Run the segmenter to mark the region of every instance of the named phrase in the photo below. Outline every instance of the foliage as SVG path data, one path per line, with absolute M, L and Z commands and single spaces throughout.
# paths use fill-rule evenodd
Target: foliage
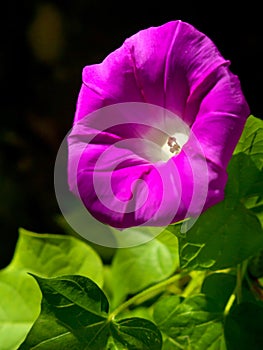
M 142 350 L 224 350 L 249 349 L 258 350 L 263 348 L 263 293 L 262 288 L 263 266 L 262 262 L 263 240 L 263 121 L 250 116 L 228 168 L 229 177 L 224 201 L 206 211 L 188 231 L 181 232 L 181 223 L 168 226 L 164 232 L 151 241 L 136 247 L 117 249 L 109 263 L 103 263 L 102 257 L 90 244 L 70 235 L 39 234 L 20 229 L 15 253 L 10 265 L 0 272 L 0 350 L 88 349 L 101 350 L 115 349 Z

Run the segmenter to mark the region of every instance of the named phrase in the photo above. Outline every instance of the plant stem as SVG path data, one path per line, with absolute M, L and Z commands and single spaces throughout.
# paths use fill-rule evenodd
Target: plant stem
M 148 288 L 137 294 L 122 304 L 120 305 L 109 315 L 108 320 L 112 320 L 113 319 L 120 313 L 129 307 L 137 302 L 141 299 L 146 300 L 161 291 L 165 289 L 169 285 L 179 280 L 183 277 L 183 274 L 176 274 L 171 277 L 152 286 Z
M 191 279 L 190 281 L 183 291 L 181 295 L 182 295 L 182 297 L 186 298 L 193 294 L 195 293 L 193 292 L 199 292 L 204 279 L 207 273 L 206 271 L 194 271 L 190 272 Z
M 226 317 L 229 312 L 236 298 L 236 295 L 234 290 L 234 293 L 232 293 L 225 307 L 224 312 L 224 317 L 225 315 Z

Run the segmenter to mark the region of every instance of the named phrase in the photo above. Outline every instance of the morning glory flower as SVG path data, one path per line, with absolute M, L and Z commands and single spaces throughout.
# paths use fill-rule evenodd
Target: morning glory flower
M 101 63 L 87 66 L 83 70 L 83 82 L 79 93 L 73 126 L 68 136 L 68 179 L 70 190 L 77 195 L 94 218 L 103 223 L 122 229 L 135 226 L 164 226 L 201 213 L 224 198 L 224 191 L 227 180 L 227 166 L 242 132 L 250 111 L 242 91 L 238 77 L 229 70 L 230 62 L 223 57 L 213 42 L 205 35 L 189 24 L 179 20 L 169 22 L 157 27 L 145 29 L 125 40 L 122 46 L 107 56 Z

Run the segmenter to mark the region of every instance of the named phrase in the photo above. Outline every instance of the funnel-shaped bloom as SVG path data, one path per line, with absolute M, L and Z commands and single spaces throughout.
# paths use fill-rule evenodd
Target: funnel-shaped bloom
M 225 60 L 211 40 L 192 26 L 181 21 L 172 21 L 158 27 L 153 27 L 139 32 L 126 40 L 121 47 L 112 53 L 101 63 L 85 67 L 83 71 L 83 83 L 79 94 L 73 127 L 68 137 L 69 156 L 68 171 L 70 189 L 79 196 L 90 213 L 101 222 L 120 228 L 142 225 L 160 226 L 167 225 L 190 216 L 195 216 L 223 199 L 227 176 L 226 169 L 250 111 L 243 95 L 238 78 L 229 69 L 229 61 Z M 168 152 L 161 152 L 166 148 Z

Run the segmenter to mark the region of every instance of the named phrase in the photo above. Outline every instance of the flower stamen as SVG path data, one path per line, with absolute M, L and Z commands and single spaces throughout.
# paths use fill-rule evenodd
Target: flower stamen
M 167 139 L 167 143 L 170 148 L 170 152 L 173 153 L 174 153 L 178 154 L 179 153 L 181 149 L 180 146 L 177 142 L 176 138 L 174 137 L 169 136 L 168 141 Z

